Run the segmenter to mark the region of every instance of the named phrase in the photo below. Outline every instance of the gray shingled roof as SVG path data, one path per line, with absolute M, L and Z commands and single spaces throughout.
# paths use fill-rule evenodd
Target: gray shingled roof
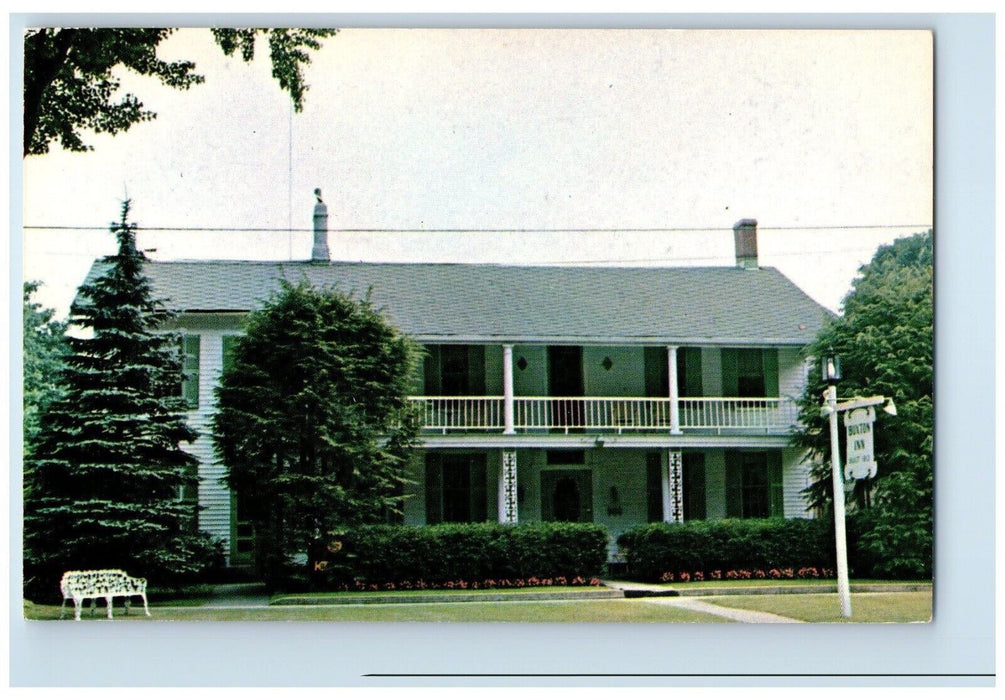
M 371 289 L 372 299 L 398 328 L 418 339 L 475 342 L 625 343 L 754 344 L 803 345 L 812 339 L 829 313 L 773 268 L 747 270 L 736 268 L 623 268 L 514 266 L 474 264 L 420 264 L 223 261 L 150 261 L 145 268 L 157 297 L 168 299 L 172 308 L 184 312 L 245 312 L 259 307 L 277 288 L 280 278 L 295 282 L 303 278 L 317 286 L 331 286 L 360 297 Z M 99 261 L 92 267 L 87 280 L 96 277 L 106 265 Z

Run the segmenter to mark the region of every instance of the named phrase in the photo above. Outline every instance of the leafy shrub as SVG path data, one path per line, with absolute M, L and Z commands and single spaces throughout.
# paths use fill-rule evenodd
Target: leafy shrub
M 425 526 L 386 525 L 364 526 L 348 529 L 338 536 L 340 547 L 337 552 L 330 555 L 323 579 L 315 584 L 327 588 L 335 588 L 360 581 L 376 584 L 422 581 L 431 586 L 457 580 L 470 581 L 532 579 L 589 579 L 602 573 L 606 559 L 608 535 L 601 526 L 581 523 L 537 523 L 513 526 L 488 523 L 452 524 Z
M 727 519 L 712 521 L 694 521 L 682 523 L 655 523 L 634 528 L 619 536 L 618 543 L 625 556 L 629 576 L 645 581 L 659 581 L 669 572 L 702 572 L 744 570 L 798 569 L 806 567 L 834 568 L 834 551 L 833 528 L 829 521 L 817 520 L 748 519 L 744 520 Z

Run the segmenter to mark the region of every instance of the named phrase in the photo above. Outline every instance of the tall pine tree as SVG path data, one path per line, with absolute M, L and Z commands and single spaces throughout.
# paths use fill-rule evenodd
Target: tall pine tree
M 195 512 L 179 498 L 182 487 L 195 485 L 196 459 L 180 447 L 197 436 L 186 423 L 185 404 L 178 389 L 182 374 L 177 335 L 162 332 L 171 315 L 162 302 L 152 298 L 151 287 L 143 272 L 145 257 L 135 246 L 135 225 L 128 223 L 129 201 L 123 203 L 121 221 L 110 228 L 118 240 L 118 254 L 105 258 L 106 271 L 92 283 L 83 285 L 70 312 L 70 323 L 83 329 L 88 337 L 69 338 L 70 349 L 61 378 L 66 391 L 42 412 L 34 448 L 25 460 L 25 596 L 38 602 L 58 599 L 58 584 L 62 571 L 76 569 L 120 568 L 152 580 L 153 585 L 175 584 L 210 565 L 214 551 L 207 538 L 195 532 Z

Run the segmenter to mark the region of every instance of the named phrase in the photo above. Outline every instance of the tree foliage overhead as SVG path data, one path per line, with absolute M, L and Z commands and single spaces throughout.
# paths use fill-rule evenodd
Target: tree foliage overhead
M 389 512 L 399 508 L 409 454 L 419 425 L 407 399 L 418 357 L 413 343 L 390 326 L 368 300 L 360 301 L 331 290 L 318 290 L 303 282 L 297 285 L 286 284 L 262 309 L 249 316 L 245 335 L 237 340 L 217 390 L 218 409 L 213 425 L 216 452 L 227 468 L 227 482 L 238 494 L 239 506 L 255 525 L 258 563 L 266 576 L 275 575 L 318 536 L 344 526 L 384 521 Z
M 197 460 L 180 446 L 197 437 L 186 421 L 185 405 L 180 396 L 181 365 L 177 335 L 160 332 L 171 314 L 154 298 L 142 270 L 145 257 L 135 246 L 135 225 L 127 223 L 128 202 L 123 205 L 121 222 L 112 226 L 118 241 L 118 253 L 105 259 L 108 269 L 92 283 L 83 285 L 71 310 L 70 322 L 91 333 L 89 337 L 71 337 L 61 379 L 66 390 L 42 412 L 37 440 L 25 461 L 25 594 L 39 601 L 57 596 L 60 573 L 74 569 L 122 568 L 163 585 L 208 567 L 214 555 L 208 541 L 194 532 L 195 512 L 192 504 L 179 500 L 182 487 L 194 487 Z
M 163 61 L 157 57 L 158 46 L 175 30 L 164 28 L 37 28 L 26 31 L 24 45 L 24 155 L 47 153 L 52 142 L 57 142 L 68 151 L 86 151 L 92 148 L 83 142 L 82 131 L 116 134 L 141 121 L 147 121 L 156 117 L 134 94 L 117 95 L 120 84 L 113 71 L 120 66 L 142 75 L 155 77 L 169 87 L 185 89 L 205 81 L 192 61 Z M 296 110 L 301 111 L 307 86 L 302 68 L 311 62 L 309 50 L 319 50 L 321 39 L 335 35 L 336 29 L 275 29 L 212 29 L 215 41 L 228 57 L 238 51 L 245 62 L 253 60 L 257 38 L 263 35 L 267 39 L 274 77 L 290 95 Z
M 863 266 L 844 302 L 842 315 L 826 325 L 807 352 L 818 359 L 832 348 L 841 358 L 843 378 L 838 385 L 839 398 L 880 395 L 894 398 L 898 416 L 878 412 L 873 446 L 879 467 L 876 479 L 857 482 L 854 502 L 861 510 L 871 506 L 861 517 L 866 526 L 862 544 L 886 574 L 931 571 L 932 518 L 933 375 L 933 243 L 931 230 L 881 246 L 869 264 Z M 813 506 L 826 507 L 832 499 L 829 434 L 820 411 L 825 386 L 818 371 L 813 373 L 801 400 L 801 423 L 806 427 L 795 437 L 797 444 L 810 449 L 814 464 L 814 482 L 807 492 Z
M 23 291 L 23 430 L 26 450 L 30 448 L 38 429 L 39 416 L 51 402 L 60 396 L 62 388 L 59 376 L 67 347 L 65 335 L 67 323 L 54 319 L 55 313 L 52 309 L 44 308 L 31 298 L 41 285 L 37 281 L 24 282 Z

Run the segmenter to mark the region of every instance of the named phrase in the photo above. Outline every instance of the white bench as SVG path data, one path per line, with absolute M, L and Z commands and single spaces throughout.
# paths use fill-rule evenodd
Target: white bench
M 130 596 L 138 596 L 142 598 L 146 615 L 150 616 L 146 595 L 146 579 L 131 577 L 121 570 L 92 570 L 90 571 L 69 571 L 64 573 L 60 585 L 63 598 L 60 619 L 65 617 L 66 600 L 73 599 L 75 611 L 75 620 L 80 621 L 83 602 L 87 599 L 91 599 L 91 613 L 94 614 L 96 598 L 106 599 L 108 620 L 113 618 L 113 597 L 125 595 L 125 614 L 129 614 Z

